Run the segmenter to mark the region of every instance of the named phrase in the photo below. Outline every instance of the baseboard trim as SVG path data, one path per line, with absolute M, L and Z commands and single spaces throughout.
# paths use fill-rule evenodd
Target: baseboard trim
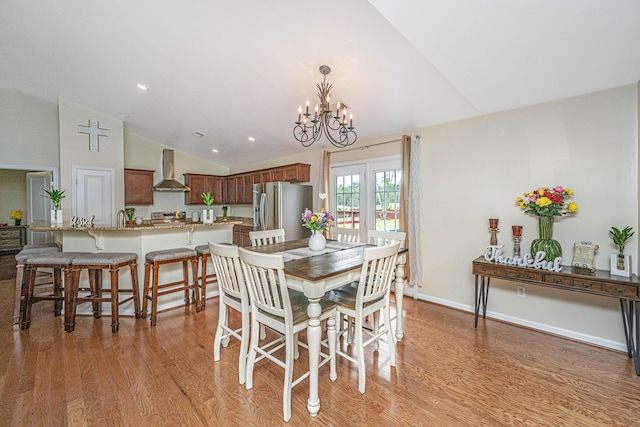
M 626 353 L 627 349 L 626 343 L 609 340 L 549 325 L 499 313 L 488 310 L 485 317 L 547 333 L 582 342 Z M 474 313 L 475 309 L 473 306 L 461 304 L 456 302 L 428 296 L 421 294 L 417 294 L 416 299 L 425 301 L 467 312 Z

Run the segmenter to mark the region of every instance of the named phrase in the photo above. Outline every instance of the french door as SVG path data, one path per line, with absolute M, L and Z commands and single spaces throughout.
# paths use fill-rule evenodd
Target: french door
M 392 156 L 387 158 L 371 160 L 362 163 L 340 164 L 331 167 L 331 201 L 330 205 L 336 219 L 335 226 L 339 228 L 351 228 L 360 229 L 360 241 L 366 240 L 366 230 L 400 231 L 400 189 L 402 181 L 401 164 L 400 156 Z

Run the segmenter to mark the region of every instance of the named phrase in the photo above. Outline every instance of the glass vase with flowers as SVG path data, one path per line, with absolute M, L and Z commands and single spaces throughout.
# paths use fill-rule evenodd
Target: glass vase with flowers
M 530 192 L 525 192 L 522 197 L 517 197 L 516 201 L 526 214 L 530 214 L 538 217 L 539 229 L 539 238 L 533 240 L 531 246 L 531 255 L 535 256 L 536 253 L 541 251 L 545 252 L 545 261 L 553 262 L 558 257 L 562 257 L 562 249 L 560 243 L 553 239 L 553 225 L 556 217 L 560 217 L 578 211 L 578 205 L 572 201 L 567 203 L 566 198 L 575 195 L 571 189 L 562 186 L 548 187 L 544 186 Z

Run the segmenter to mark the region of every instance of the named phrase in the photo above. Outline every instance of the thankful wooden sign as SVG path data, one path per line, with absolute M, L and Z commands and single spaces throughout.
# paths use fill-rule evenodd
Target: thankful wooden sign
M 558 272 L 562 271 L 561 261 L 562 261 L 561 257 L 555 258 L 553 262 L 545 261 L 546 252 L 542 251 L 537 252 L 533 258 L 529 253 L 525 254 L 521 257 L 503 256 L 502 253 L 502 249 L 504 245 L 488 245 L 484 256 L 487 261 L 493 262 L 501 264 L 528 268 L 532 268 Z

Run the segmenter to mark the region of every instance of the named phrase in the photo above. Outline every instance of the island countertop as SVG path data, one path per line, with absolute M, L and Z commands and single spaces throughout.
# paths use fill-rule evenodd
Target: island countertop
M 35 221 L 27 227 L 32 230 L 37 231 L 129 231 L 137 231 L 167 229 L 202 228 L 208 228 L 232 225 L 245 225 L 246 221 L 242 219 L 230 219 L 226 221 L 222 220 L 218 220 L 212 223 L 193 222 L 191 221 L 162 224 L 152 224 L 147 222 L 139 225 L 135 224 L 128 224 L 125 226 L 119 226 L 116 224 L 96 225 L 92 227 L 73 226 L 66 224 L 56 225 L 46 221 Z

